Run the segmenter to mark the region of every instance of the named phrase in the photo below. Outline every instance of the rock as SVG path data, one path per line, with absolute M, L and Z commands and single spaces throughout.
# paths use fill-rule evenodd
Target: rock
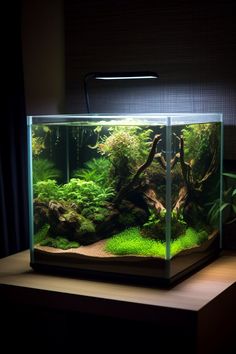
M 39 231 L 43 226 L 44 225 L 48 223 L 48 203 L 46 202 L 42 202 L 36 199 L 34 201 L 34 231 L 35 233 Z
M 119 219 L 119 223 L 127 227 L 133 226 L 142 225 L 148 220 L 148 215 L 146 211 L 140 207 L 136 206 L 135 204 L 130 201 L 126 200 L 124 200 L 120 203 L 119 208 L 119 214 L 120 212 Z
M 49 233 L 53 236 L 62 236 L 66 237 L 69 241 L 77 241 L 82 245 L 86 245 L 94 242 L 98 240 L 97 237 L 94 224 L 88 219 L 81 215 L 72 207 L 61 202 L 53 201 L 49 201 L 49 207 L 48 216 L 50 227 Z

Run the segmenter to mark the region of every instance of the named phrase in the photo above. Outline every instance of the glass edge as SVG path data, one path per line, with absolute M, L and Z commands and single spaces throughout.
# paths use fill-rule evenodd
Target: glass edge
M 34 236 L 33 223 L 33 188 L 32 167 L 32 131 L 30 121 L 30 119 L 26 121 L 28 121 L 27 134 L 28 145 L 27 149 L 28 159 L 28 163 L 27 167 L 28 171 L 28 203 L 29 219 L 28 224 L 29 222 L 29 237 L 30 257 L 30 262 L 34 262 L 33 241 Z

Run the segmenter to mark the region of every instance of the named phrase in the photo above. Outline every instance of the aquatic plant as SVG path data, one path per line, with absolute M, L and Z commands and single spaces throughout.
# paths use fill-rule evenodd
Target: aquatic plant
M 165 257 L 165 243 L 160 241 L 155 240 L 142 237 L 140 230 L 141 229 L 137 227 L 129 228 L 114 236 L 106 242 L 105 250 L 109 252 L 114 254 L 125 255 L 134 255 L 153 256 L 157 256 L 163 258 Z
M 46 225 L 43 225 L 41 229 L 34 235 L 34 244 L 37 244 L 41 242 L 47 237 L 48 231 L 50 227 L 50 225 L 48 224 L 44 224 Z
M 49 180 L 43 181 L 38 181 L 34 186 L 34 197 L 39 199 L 39 200 L 47 202 L 53 199 L 57 199 L 56 200 L 60 198 L 60 188 L 55 180 L 47 179 Z
M 161 239 L 165 238 L 166 228 L 166 209 L 163 209 L 157 216 L 153 209 L 149 209 L 150 214 L 149 217 L 148 221 L 144 224 L 142 230 L 142 234 L 151 238 L 154 238 Z M 182 213 L 175 211 L 177 210 L 172 210 L 171 215 L 171 225 L 172 237 L 175 238 L 182 234 L 186 231 L 187 225 L 185 221 L 184 220 Z
M 120 233 L 115 235 L 106 242 L 105 249 L 108 252 L 119 255 L 135 255 L 165 258 L 166 254 L 166 242 L 161 241 L 143 237 L 141 233 L 140 228 L 135 227 L 129 228 Z M 203 230 L 199 231 L 192 228 L 188 228 L 185 233 L 178 238 L 179 239 L 171 240 L 170 244 L 171 256 L 172 257 L 182 251 L 191 248 L 195 247 L 201 244 L 207 240 L 208 236 L 207 232 Z
M 98 206 L 93 206 L 92 204 L 92 206 L 84 208 L 83 209 L 81 213 L 81 215 L 82 215 L 88 219 L 91 220 L 96 223 L 100 223 L 105 220 L 106 217 L 108 216 L 109 212 L 107 208 Z
M 174 240 L 172 240 L 170 246 L 171 252 L 171 256 L 173 256 L 180 252 L 184 250 L 193 248 L 194 247 L 199 246 L 206 241 L 207 241 L 208 237 L 208 233 L 204 230 L 199 230 L 199 231 L 195 229 L 190 227 L 191 228 L 187 228 L 185 233 L 178 238 Z
M 222 201 L 218 198 L 212 202 L 205 205 L 210 208 L 207 217 L 210 225 L 217 227 L 219 226 L 220 214 L 222 215 L 222 224 L 230 224 L 236 222 L 236 174 L 232 173 L 223 173 L 224 182 L 223 184 L 224 188 L 223 192 Z
M 33 125 L 32 128 L 32 150 L 33 156 L 37 157 L 45 150 L 46 146 L 46 141 L 48 134 L 52 133 L 51 132 L 51 130 L 48 126 L 42 125 Z
M 67 250 L 71 248 L 77 248 L 80 246 L 78 242 L 74 241 L 70 241 L 64 237 L 57 236 L 56 238 L 48 237 L 46 238 L 42 241 L 40 243 L 41 246 L 46 246 L 63 249 L 63 250 Z
M 43 137 L 34 136 L 36 135 L 33 132 L 32 137 L 32 149 L 33 155 L 37 157 L 37 155 L 38 157 L 45 148 L 44 140 Z
M 81 209 L 90 207 L 91 206 L 95 206 L 100 207 L 105 205 L 108 200 L 114 196 L 114 189 L 111 187 L 103 187 L 92 181 L 85 181 L 78 179 L 72 178 L 69 183 L 65 184 L 60 187 L 60 198 L 69 201 L 73 201 L 77 203 L 81 208 Z
M 147 129 L 143 129 L 139 127 L 127 126 L 117 126 L 108 128 L 110 135 L 101 138 L 97 149 L 100 154 L 106 156 L 112 165 L 111 172 L 113 178 L 116 178 L 116 183 L 118 191 L 122 184 L 126 182 L 128 177 L 136 170 L 138 166 L 144 162 L 148 155 L 151 142 L 150 137 L 153 130 Z
M 38 158 L 37 158 L 33 160 L 33 184 L 35 184 L 40 181 L 43 181 L 51 179 L 52 180 L 57 179 L 59 178 L 61 174 L 59 170 L 55 168 L 55 167 L 54 163 L 46 159 Z
M 182 131 L 184 143 L 184 153 L 186 161 L 189 163 L 193 172 L 199 179 L 205 171 L 209 162 L 212 158 L 212 156 L 215 152 L 220 136 L 220 125 L 216 123 L 213 124 L 206 123 L 202 124 L 195 124 L 187 125 Z
M 85 163 L 85 167 L 83 168 L 78 169 L 72 173 L 74 178 L 78 178 L 88 182 L 92 181 L 100 185 L 105 186 L 111 185 L 113 181 L 110 178 L 110 173 L 109 173 L 111 166 L 111 162 L 103 157 L 99 157 L 101 158 L 94 158 Z
M 72 179 L 67 183 L 63 185 L 59 186 L 55 180 L 47 179 L 49 180 L 37 182 L 34 186 L 34 197 L 42 201 L 58 200 L 62 200 L 71 202 L 75 202 L 81 209 L 85 208 L 96 207 L 101 207 L 105 206 L 106 202 L 114 196 L 114 189 L 111 187 L 103 187 L 99 185 L 92 181 L 87 182 L 79 179 Z

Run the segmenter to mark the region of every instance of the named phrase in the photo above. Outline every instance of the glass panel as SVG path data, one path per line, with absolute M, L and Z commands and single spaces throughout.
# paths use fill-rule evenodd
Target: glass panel
M 172 166 L 171 170 L 172 182 L 172 224 L 171 257 L 185 255 L 187 257 L 191 254 L 205 252 L 218 247 L 220 236 L 220 223 L 221 219 L 220 214 L 221 186 L 221 122 L 209 122 L 203 123 L 185 124 L 177 126 L 173 126 L 172 135 Z
M 166 127 L 160 121 L 151 119 L 147 120 L 148 125 L 136 124 L 140 120 L 120 119 L 114 122 L 113 116 L 89 121 L 71 121 L 70 125 L 65 122 L 58 124 L 57 119 L 48 117 L 39 124 L 39 119 L 33 119 L 32 135 L 34 213 L 34 242 L 36 250 L 55 253 L 55 249 L 64 250 L 73 248 L 73 252 L 80 253 L 81 249 L 86 253 L 81 246 L 85 247 L 103 239 L 112 238 L 111 242 L 103 242 L 103 249 L 98 251 L 106 256 L 113 255 L 124 256 L 124 255 L 166 258 L 166 204 Z M 90 256 L 96 257 L 96 246 Z M 49 118 L 53 123 L 49 124 Z
M 57 267 L 124 274 L 159 279 L 173 279 L 195 265 L 206 260 L 219 249 L 221 221 L 222 124 L 222 116 L 218 114 L 159 114 L 101 115 L 65 115 L 28 117 L 28 147 L 31 248 L 31 263 Z

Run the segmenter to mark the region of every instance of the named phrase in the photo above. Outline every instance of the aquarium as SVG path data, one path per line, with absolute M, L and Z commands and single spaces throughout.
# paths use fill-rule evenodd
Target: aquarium
M 169 284 L 195 271 L 218 255 L 221 247 L 221 201 L 222 139 L 222 114 L 160 114 L 123 114 L 53 115 L 27 116 L 28 132 L 29 197 L 31 253 L 31 266 L 37 270 L 72 272 L 85 276 L 161 284 Z

